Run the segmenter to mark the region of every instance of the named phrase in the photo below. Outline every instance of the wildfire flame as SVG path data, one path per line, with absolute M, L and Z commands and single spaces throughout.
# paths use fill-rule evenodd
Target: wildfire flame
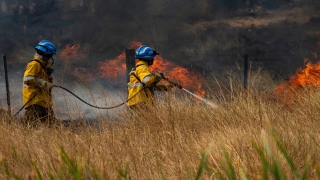
M 123 61 L 126 57 L 124 51 L 123 53 L 114 59 L 109 61 L 106 63 L 104 62 L 100 62 L 99 65 L 99 69 L 101 72 L 101 77 L 113 78 L 114 79 L 120 75 L 120 74 L 124 74 L 126 71 L 126 65 Z
M 306 67 L 305 69 L 298 69 L 295 75 L 291 76 L 289 80 L 289 81 L 281 83 L 275 90 L 276 97 L 281 100 L 287 104 L 289 104 L 291 100 L 295 98 L 296 92 L 299 89 L 303 87 L 310 86 L 314 86 L 315 87 L 320 86 L 320 62 L 315 63 L 317 64 L 312 64 L 309 59 L 305 59 L 305 62 L 307 62 Z
M 88 55 L 89 53 L 89 49 L 87 48 L 83 48 L 78 44 L 73 45 L 67 44 L 60 54 L 60 58 L 64 60 L 65 60 L 65 72 L 70 72 L 72 70 L 74 75 L 80 79 L 82 81 L 92 81 L 96 79 L 94 75 L 90 72 L 90 70 L 83 68 L 74 68 L 73 70 L 71 67 L 71 63 L 70 61 L 75 59 L 77 60 L 81 60 L 85 59 Z
M 80 48 L 82 47 L 78 44 L 73 45 L 67 44 L 60 54 L 60 58 L 65 60 L 78 59 L 83 59 L 87 57 L 89 53 L 89 50 L 86 48 Z
M 153 72 L 163 72 L 165 76 L 171 80 L 181 84 L 184 87 L 192 91 L 196 94 L 203 97 L 205 93 L 202 89 L 202 79 L 201 75 L 188 71 L 186 68 L 179 66 L 172 62 L 164 59 L 160 55 L 156 56 L 153 65 L 149 68 Z M 108 78 L 116 80 L 120 75 L 124 75 L 126 72 L 126 57 L 125 52 L 123 52 L 114 59 L 103 62 L 98 63 L 98 73 L 96 69 L 80 68 L 74 68 L 73 74 L 83 81 L 93 81 L 99 78 Z M 89 53 L 88 49 L 82 47 L 78 44 L 72 45 L 68 44 L 62 51 L 60 57 L 61 59 L 65 60 L 67 72 L 70 68 L 71 64 L 70 61 L 74 59 L 83 59 L 87 57 Z M 143 45 L 141 42 L 132 42 L 129 44 L 129 48 L 136 49 Z
M 153 65 L 149 69 L 153 72 L 163 72 L 166 77 L 181 84 L 185 88 L 189 89 L 199 96 L 204 96 L 205 92 L 202 89 L 202 79 L 201 75 L 195 73 L 189 72 L 186 68 L 179 66 L 172 62 L 163 59 L 160 55 L 156 56 Z M 99 69 L 101 73 L 101 77 L 107 78 L 111 78 L 115 79 L 120 75 L 126 73 L 126 69 L 125 52 L 122 52 L 119 56 L 114 59 L 107 62 L 103 62 L 99 63 Z M 141 42 L 132 42 L 128 47 L 136 49 L 143 45 Z
M 193 73 L 189 71 L 185 68 L 177 65 L 172 62 L 164 60 L 161 56 L 156 56 L 153 64 L 150 68 L 151 71 L 156 72 L 163 72 L 165 76 L 169 79 L 177 82 L 184 87 L 191 90 L 192 91 L 196 94 L 203 97 L 205 94 L 204 90 L 202 90 L 202 79 L 201 75 L 194 73 Z
M 121 54 L 114 59 L 107 62 L 100 62 L 99 65 L 99 70 L 101 71 L 101 75 L 100 76 L 104 78 L 110 78 L 115 79 L 120 75 L 126 73 L 126 61 L 125 63 L 126 56 L 125 52 L 122 52 Z M 136 41 L 129 43 L 129 48 L 136 49 L 143 45 L 142 44 L 141 42 L 134 42 Z
M 307 66 L 303 69 L 298 69 L 295 75 L 291 76 L 289 80 L 280 84 L 275 90 L 275 99 L 283 101 L 286 105 L 290 105 L 290 104 L 292 100 L 299 101 L 299 99 L 296 95 L 298 90 L 304 87 L 316 87 L 320 86 L 320 61 L 315 64 L 311 63 L 310 59 L 306 58 L 304 60 Z M 317 53 L 311 51 L 311 54 L 316 60 L 318 57 Z M 320 40 L 317 44 L 317 47 L 320 48 Z M 319 31 L 315 33 L 319 35 L 320 35 L 320 31 Z

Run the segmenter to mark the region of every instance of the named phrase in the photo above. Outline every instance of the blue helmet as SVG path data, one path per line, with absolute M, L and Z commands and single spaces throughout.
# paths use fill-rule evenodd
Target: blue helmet
M 41 41 L 40 41 L 36 47 L 35 48 L 35 49 L 47 54 L 50 55 L 56 54 L 56 47 L 51 41 L 47 40 L 43 40 Z
M 136 53 L 135 58 L 148 61 L 153 61 L 155 56 L 159 54 L 160 53 L 158 53 L 153 49 L 145 45 L 144 45 L 140 47 L 136 50 Z

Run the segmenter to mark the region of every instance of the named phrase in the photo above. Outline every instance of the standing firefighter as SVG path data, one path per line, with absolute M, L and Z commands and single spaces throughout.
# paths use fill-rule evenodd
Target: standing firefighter
M 52 109 L 52 99 L 51 90 L 53 87 L 51 74 L 53 71 L 49 66 L 53 65 L 53 62 L 49 62 L 49 61 L 56 52 L 56 46 L 51 42 L 47 40 L 43 40 L 35 47 L 36 53 L 34 59 L 29 62 L 26 67 L 23 80 L 23 102 L 25 106 L 24 124 L 29 127 L 34 127 L 40 122 L 45 124 L 50 125 L 54 122 L 54 113 Z
M 154 105 L 154 90 L 161 91 L 167 91 L 171 90 L 171 86 L 161 85 L 156 84 L 163 78 L 159 73 L 153 74 L 150 72 L 149 67 L 153 64 L 155 56 L 160 54 L 153 49 L 147 46 L 143 45 L 136 50 L 135 58 L 139 60 L 135 67 L 131 70 L 130 74 L 130 80 L 128 84 L 128 98 L 130 99 L 127 104 L 132 110 L 145 110 L 149 107 Z

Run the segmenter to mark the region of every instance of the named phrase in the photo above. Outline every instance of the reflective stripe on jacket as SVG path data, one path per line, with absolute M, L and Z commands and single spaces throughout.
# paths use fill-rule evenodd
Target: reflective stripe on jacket
M 139 61 L 130 73 L 130 80 L 128 84 L 128 96 L 129 100 L 132 96 L 136 95 L 132 99 L 128 101 L 127 105 L 130 106 L 143 102 L 147 104 L 154 104 L 154 94 L 151 87 L 152 87 L 155 82 L 155 75 L 150 73 L 149 67 L 147 63 L 143 61 Z M 140 91 L 144 86 L 144 85 L 147 86 L 144 90 Z M 136 77 L 134 75 L 135 73 Z
M 45 67 L 47 67 L 47 63 L 38 57 L 34 55 L 34 60 L 38 60 L 39 62 L 35 61 L 31 61 L 27 64 L 23 80 L 23 103 L 25 104 L 33 95 L 35 93 L 39 90 L 38 94 L 24 107 L 26 108 L 31 105 L 36 104 L 46 108 L 51 108 L 52 106 L 52 98 L 51 93 L 49 93 L 46 89 L 40 90 L 40 86 L 45 84 L 48 80 L 48 77 L 45 71 L 41 65 L 41 64 Z

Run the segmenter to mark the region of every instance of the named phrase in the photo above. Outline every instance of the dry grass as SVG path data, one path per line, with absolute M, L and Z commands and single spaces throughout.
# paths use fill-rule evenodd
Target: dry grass
M 106 124 L 101 123 L 99 130 L 83 126 L 74 131 L 74 129 L 62 127 L 58 128 L 41 128 L 37 130 L 26 129 L 16 123 L 7 123 L 8 117 L 3 116 L 0 126 L 0 158 L 1 162 L 0 171 L 0 179 L 16 175 L 25 178 L 37 179 L 36 166 L 44 179 L 49 179 L 50 175 L 64 179 L 72 179 L 72 175 L 66 166 L 65 157 L 61 152 L 65 151 L 72 162 L 83 168 L 87 167 L 90 172 L 83 170 L 81 180 L 88 174 L 88 179 L 96 173 L 104 179 L 121 179 L 121 171 L 125 180 L 126 165 L 128 165 L 127 177 L 133 179 L 195 179 L 203 154 L 207 153 L 207 161 L 200 178 L 207 179 L 219 179 L 223 177 L 227 178 L 228 162 L 224 152 L 229 154 L 236 176 L 239 180 L 242 170 L 249 179 L 263 179 L 262 171 L 264 167 L 262 161 L 253 144 L 255 144 L 269 155 L 267 149 L 269 148 L 280 164 L 284 174 L 289 180 L 296 177 L 277 145 L 272 133 L 278 138 L 293 162 L 301 173 L 304 169 L 307 161 L 309 163 L 307 176 L 310 180 L 318 177 L 316 171 L 319 165 L 320 153 L 319 146 L 320 138 L 319 134 L 320 124 L 320 93 L 319 89 L 300 91 L 302 101 L 285 108 L 283 104 L 266 100 L 263 96 L 253 92 L 237 90 L 232 90 L 232 100 L 222 100 L 218 103 L 219 108 L 215 109 L 189 97 L 177 97 L 173 94 L 166 94 L 156 107 L 134 119 L 128 112 L 123 112 L 118 121 Z M 270 146 L 263 146 L 263 138 L 268 139 Z M 267 159 L 271 161 L 272 157 L 268 155 Z

